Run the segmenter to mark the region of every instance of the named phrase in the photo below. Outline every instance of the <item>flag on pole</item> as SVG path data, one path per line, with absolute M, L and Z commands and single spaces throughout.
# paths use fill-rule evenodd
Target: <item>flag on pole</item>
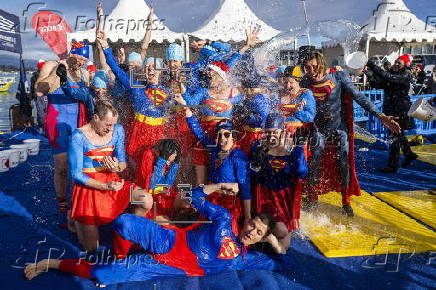
M 19 99 L 21 112 L 27 116 L 27 117 L 31 117 L 32 115 L 32 108 L 31 103 L 30 96 L 28 92 L 28 86 L 26 77 L 26 73 L 24 65 L 24 62 L 22 58 L 22 55 L 20 53 L 20 79 L 18 85 L 18 89 L 16 94 L 16 98 Z

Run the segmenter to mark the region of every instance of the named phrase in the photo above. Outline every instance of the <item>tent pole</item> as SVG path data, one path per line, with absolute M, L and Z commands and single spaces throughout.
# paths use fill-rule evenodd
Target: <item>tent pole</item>
M 190 62 L 190 55 L 189 44 L 190 46 L 189 41 L 189 36 L 186 34 L 184 34 L 183 37 L 184 46 L 185 54 L 185 62 Z
M 365 52 L 368 59 L 369 59 L 369 55 L 370 41 L 371 37 L 368 33 L 367 37 L 365 49 Z M 364 87 L 366 86 L 367 80 L 367 76 L 368 75 L 364 74 Z

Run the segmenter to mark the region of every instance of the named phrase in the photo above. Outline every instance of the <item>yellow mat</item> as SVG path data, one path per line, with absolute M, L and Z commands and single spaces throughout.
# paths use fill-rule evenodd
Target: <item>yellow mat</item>
M 412 151 L 418 154 L 418 160 L 429 163 L 435 165 L 436 165 L 436 144 L 432 144 L 430 145 L 426 145 L 412 146 Z
M 355 215 L 352 219 L 341 214 L 341 197 L 339 193 L 331 193 L 321 196 L 318 209 L 310 213 L 301 212 L 300 227 L 302 231 L 326 257 L 340 257 L 400 253 L 415 253 L 436 251 L 436 233 L 383 202 L 363 191 L 360 197 L 353 197 L 353 207 Z
M 436 195 L 430 194 L 426 191 L 403 191 L 401 192 L 382 192 L 374 193 L 374 195 L 396 208 L 400 209 L 414 218 L 421 221 L 432 228 L 436 229 Z

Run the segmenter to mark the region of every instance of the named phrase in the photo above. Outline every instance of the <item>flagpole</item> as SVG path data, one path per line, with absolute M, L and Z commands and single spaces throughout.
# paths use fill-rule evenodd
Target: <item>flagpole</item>
M 301 0 L 301 1 L 303 4 L 303 8 L 305 19 L 307 30 L 308 45 L 310 46 L 311 45 L 310 34 L 309 36 L 309 31 L 308 26 L 309 28 L 309 23 L 307 11 L 306 2 L 305 0 Z

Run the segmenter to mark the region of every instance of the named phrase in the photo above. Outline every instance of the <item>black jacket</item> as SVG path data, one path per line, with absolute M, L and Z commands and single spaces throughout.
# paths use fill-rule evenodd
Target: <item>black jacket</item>
M 411 104 L 409 93 L 412 76 L 409 72 L 405 70 L 397 72 L 391 71 L 393 70 L 386 71 L 379 67 L 373 62 L 369 60 L 368 66 L 372 71 L 374 75 L 375 75 L 382 80 L 382 89 L 384 89 L 385 95 L 383 105 L 383 112 L 387 115 L 399 117 L 398 122 L 403 130 L 413 129 L 415 127 L 413 119 L 407 116 L 407 113 L 410 108 Z

